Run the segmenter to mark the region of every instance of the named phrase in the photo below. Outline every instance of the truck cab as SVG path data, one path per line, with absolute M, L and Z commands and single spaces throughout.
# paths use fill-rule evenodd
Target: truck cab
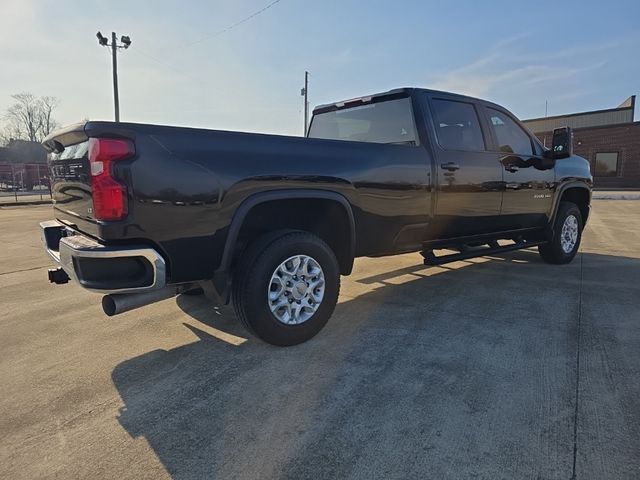
M 426 242 L 499 232 L 537 230 L 549 224 L 555 210 L 555 192 L 560 186 L 565 187 L 570 178 L 564 172 L 577 173 L 580 202 L 585 223 L 588 217 L 589 193 L 592 181 L 587 160 L 568 154 L 566 146 L 563 155 L 556 155 L 542 144 L 515 116 L 503 107 L 488 101 L 451 93 L 421 89 L 398 89 L 378 96 L 374 95 L 316 107 L 309 131 L 309 137 L 350 141 L 407 143 L 423 149 L 432 160 L 424 166 L 429 176 L 426 187 L 431 193 L 429 205 L 431 219 L 422 239 Z M 374 115 L 373 108 L 380 98 L 384 99 L 380 106 L 386 111 Z M 411 97 L 401 97 L 405 92 L 411 92 Z

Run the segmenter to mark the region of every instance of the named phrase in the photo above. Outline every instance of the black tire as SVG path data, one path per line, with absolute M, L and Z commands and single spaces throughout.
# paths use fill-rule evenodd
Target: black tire
M 553 264 L 566 264 L 572 261 L 578 251 L 582 236 L 583 224 L 581 212 L 577 205 L 571 202 L 560 202 L 553 229 L 554 233 L 553 238 L 546 244 L 538 246 L 538 250 L 541 257 L 545 262 Z M 562 230 L 566 220 L 572 215 L 577 221 L 577 239 L 571 250 L 567 252 L 563 249 L 562 242 Z
M 316 236 L 307 232 L 288 230 L 268 233 L 262 236 L 246 248 L 234 271 L 232 289 L 232 299 L 236 315 L 248 330 L 266 342 L 278 346 L 289 346 L 303 343 L 316 335 L 325 325 L 335 309 L 340 287 L 340 274 L 337 260 L 333 252 L 327 244 Z M 267 294 L 272 276 L 278 266 L 286 260 L 294 255 L 305 255 L 313 258 L 320 266 L 325 279 L 324 294 L 319 306 L 313 315 L 302 323 L 295 325 L 286 324 L 277 319 L 269 307 Z

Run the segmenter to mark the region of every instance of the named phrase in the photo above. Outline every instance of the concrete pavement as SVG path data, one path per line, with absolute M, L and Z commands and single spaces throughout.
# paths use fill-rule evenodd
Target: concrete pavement
M 0 303 L 0 478 L 221 478 L 530 478 L 589 479 L 640 478 L 640 202 L 596 201 L 580 254 L 570 266 L 546 266 L 533 250 L 433 267 L 423 267 L 417 254 L 379 259 L 358 259 L 353 276 L 344 279 L 337 312 L 320 335 L 306 344 L 286 349 L 272 347 L 245 335 L 229 308 L 213 309 L 203 297 L 179 297 L 109 319 L 102 314 L 98 297 L 74 285 L 56 286 L 46 283 L 47 258 L 39 244 L 38 221 L 51 218 L 50 207 L 0 208 Z
M 636 189 L 629 189 L 627 190 L 595 190 L 592 195 L 594 200 L 640 200 L 640 190 Z

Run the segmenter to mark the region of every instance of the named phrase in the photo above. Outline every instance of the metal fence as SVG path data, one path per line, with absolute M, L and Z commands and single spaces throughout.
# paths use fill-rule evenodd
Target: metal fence
M 0 204 L 24 203 L 51 200 L 51 195 L 49 173 L 47 165 L 38 163 L 0 163 Z

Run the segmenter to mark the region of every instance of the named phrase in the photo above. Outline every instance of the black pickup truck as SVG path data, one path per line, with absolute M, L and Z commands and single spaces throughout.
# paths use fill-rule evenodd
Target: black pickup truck
M 545 262 L 560 264 L 570 262 L 576 254 L 590 209 L 592 178 L 587 160 L 572 154 L 570 129 L 554 131 L 552 149 L 547 149 L 505 108 L 483 100 L 432 90 L 405 88 L 316 107 L 307 138 L 138 124 L 89 121 L 57 131 L 42 142 L 49 151 L 55 219 L 40 224 L 47 251 L 60 266 L 49 271 L 49 281 L 66 284 L 70 278 L 89 290 L 105 294 L 102 301 L 105 314 L 112 315 L 179 294 L 200 291 L 219 304 L 233 301 L 236 313 L 247 329 L 271 344 L 294 345 L 317 335 L 332 314 L 338 298 L 341 275 L 350 275 L 355 257 L 421 252 L 427 265 L 536 246 Z

